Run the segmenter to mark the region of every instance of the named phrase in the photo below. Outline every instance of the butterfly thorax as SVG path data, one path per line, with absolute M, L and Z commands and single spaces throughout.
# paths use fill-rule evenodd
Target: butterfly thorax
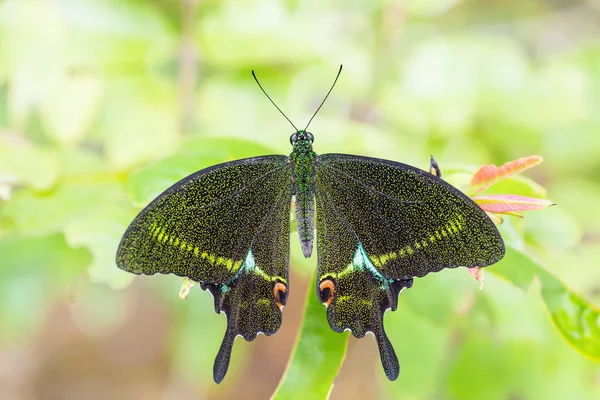
M 295 202 L 298 231 L 303 253 L 305 257 L 310 257 L 312 250 L 314 235 L 314 169 L 316 161 L 316 154 L 312 149 L 312 136 L 307 132 L 299 131 L 292 136 L 293 151 L 290 155 L 290 163 L 293 170 L 292 181 L 292 189 L 295 196 Z

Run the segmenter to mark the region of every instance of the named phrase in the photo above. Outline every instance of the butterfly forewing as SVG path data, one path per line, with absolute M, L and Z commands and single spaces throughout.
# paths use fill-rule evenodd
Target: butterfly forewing
M 483 211 L 468 197 L 442 180 L 426 172 L 407 165 L 390 161 L 350 155 L 326 154 L 318 157 L 316 172 L 316 190 L 325 192 L 331 201 L 348 222 L 347 227 L 353 231 L 375 268 L 389 279 L 408 279 L 425 275 L 449 267 L 465 266 L 469 267 L 490 265 L 502 258 L 504 251 L 504 244 L 496 227 Z
M 264 218 L 276 202 L 281 191 L 290 187 L 291 173 L 285 156 L 265 156 L 229 162 L 202 170 L 174 184 L 151 203 L 135 218 L 124 235 L 117 253 L 117 265 L 124 270 L 138 274 L 171 273 L 198 281 L 217 283 L 227 282 L 236 275 L 245 259 L 251 244 Z

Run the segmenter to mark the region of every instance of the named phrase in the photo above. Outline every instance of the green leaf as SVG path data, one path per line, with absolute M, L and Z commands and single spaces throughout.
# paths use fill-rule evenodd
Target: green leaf
M 33 113 L 36 106 L 45 99 L 51 100 L 49 96 L 55 86 L 68 67 L 69 56 L 65 43 L 66 33 L 60 17 L 55 11 L 55 2 L 11 2 L 0 2 L 0 37 L 10 39 L 0 41 L 1 54 L 6 58 L 4 75 L 6 74 L 10 83 L 8 115 L 12 123 L 20 127 L 24 126 L 28 117 Z
M 347 346 L 348 332 L 340 334 L 331 330 L 325 317 L 325 309 L 315 294 L 314 286 L 310 285 L 307 293 L 305 311 L 302 327 L 296 340 L 295 347 L 284 374 L 271 399 L 324 399 L 328 397 L 345 355 Z M 316 281 L 316 270 L 313 275 L 312 282 Z
M 178 278 L 172 277 L 166 285 L 161 284 L 159 289 L 163 295 L 163 300 L 171 306 L 171 323 L 173 340 L 171 349 L 172 359 L 172 370 L 179 376 L 191 384 L 203 387 L 207 387 L 212 384 L 212 376 L 213 362 L 226 328 L 226 322 L 223 315 L 215 315 L 213 303 L 209 293 L 201 290 L 199 286 L 192 290 L 188 299 L 183 302 L 177 295 L 177 285 L 182 281 Z M 229 373 L 233 374 L 231 378 L 235 381 L 235 375 L 244 370 L 244 364 L 251 346 L 244 346 L 245 342 L 241 339 L 236 341 Z
M 106 106 L 100 118 L 101 122 L 98 133 L 104 138 L 104 148 L 106 157 L 110 166 L 120 170 L 124 170 L 142 165 L 147 162 L 159 159 L 176 151 L 179 147 L 181 140 L 176 113 L 176 99 L 173 92 L 166 82 L 155 80 L 145 79 L 142 77 L 113 82 L 106 87 Z
M 412 289 L 401 292 L 398 308 L 395 312 L 386 312 L 387 331 L 395 347 L 400 363 L 400 374 L 397 381 L 390 381 L 385 378 L 378 361 L 370 368 L 378 368 L 377 373 L 387 393 L 386 399 L 424 399 L 431 398 L 436 388 L 434 384 L 443 372 L 443 362 L 451 346 L 451 337 L 450 332 L 456 323 L 437 324 L 433 323 L 431 317 L 425 316 L 418 310 L 413 309 L 403 301 L 403 296 L 407 295 Z M 450 311 L 447 316 L 449 320 L 456 321 L 460 319 L 455 312 Z M 427 296 L 420 296 L 423 303 L 428 301 Z M 373 343 L 373 351 L 375 351 L 375 343 Z M 452 292 L 446 289 L 445 292 Z M 457 290 L 453 292 L 461 293 Z
M 132 281 L 135 275 L 127 273 L 115 267 L 115 254 L 122 235 L 132 217 L 130 208 L 124 202 L 117 203 L 107 207 L 97 207 L 95 212 L 75 219 L 64 227 L 64 232 L 69 244 L 75 247 L 86 247 L 94 257 L 89 265 L 88 272 L 89 277 L 92 282 L 104 283 L 115 289 L 119 289 L 128 286 Z
M 89 173 L 86 180 L 72 179 L 61 184 L 49 192 L 40 193 L 29 190 L 18 191 L 9 202 L 0 209 L 0 218 L 5 219 L 11 223 L 15 231 L 25 235 L 42 236 L 60 232 L 64 233 L 68 244 L 74 247 L 85 247 L 93 254 L 88 273 L 92 281 L 106 283 L 115 288 L 120 288 L 129 284 L 134 276 L 117 269 L 114 263 L 114 256 L 122 235 L 134 214 L 122 190 L 122 185 L 111 181 L 95 181 Z
M 527 289 L 537 277 L 541 286 L 540 292 L 543 303 L 549 314 L 551 321 L 566 340 L 570 344 L 577 350 L 593 360 L 600 361 L 600 311 L 588 303 L 570 290 L 554 276 L 524 253 L 512 247 L 507 247 L 506 257 L 489 271 L 500 276 L 523 289 Z
M 30 190 L 23 190 L 16 192 L 10 202 L 6 203 L 0 210 L 0 216 L 12 220 L 16 231 L 30 235 L 36 235 L 41 236 L 62 231 L 66 225 L 80 218 L 86 218 L 94 214 L 100 209 L 109 209 L 118 204 L 127 204 L 121 186 L 111 182 L 95 182 L 88 176 L 88 182 L 66 182 L 58 186 L 53 190 L 41 193 Z
M 542 284 L 542 289 L 541 294 L 547 309 L 554 324 L 567 341 L 579 351 L 588 357 L 600 363 L 600 311 L 572 292 L 552 275 L 548 273 L 541 273 L 539 277 Z
M 0 327 L 0 341 L 9 338 L 13 339 L 22 338 L 39 330 L 46 314 L 58 298 L 65 300 L 75 277 L 82 272 L 91 259 L 90 253 L 82 249 L 73 249 L 68 246 L 62 235 L 53 235 L 35 238 L 27 238 L 14 235 L 10 235 L 0 239 Z
M 280 2 L 266 3 L 259 7 L 249 2 L 242 2 L 233 7 L 225 7 L 219 12 L 207 13 L 202 24 L 199 24 L 195 41 L 201 46 L 203 55 L 219 68 L 248 68 L 275 63 L 295 65 L 312 56 L 315 44 L 292 33 L 303 29 L 303 21 L 294 13 L 287 13 L 285 4 Z M 223 30 L 222 27 L 234 22 L 236 30 Z M 264 19 L 265 12 L 277 18 L 269 18 L 266 24 Z M 318 39 L 321 45 L 328 40 L 325 36 Z M 270 46 L 263 46 L 267 41 Z
M 126 189 L 136 205 L 146 204 L 177 181 L 197 171 L 215 164 L 242 158 L 276 153 L 273 150 L 250 141 L 236 139 L 200 138 L 195 138 L 184 143 L 177 153 L 152 165 L 138 169 L 129 176 L 126 185 Z
M 474 296 L 478 291 L 472 281 L 464 278 L 465 270 L 458 271 L 447 269 L 439 272 L 427 275 L 425 279 L 415 279 L 414 283 L 412 288 L 402 291 L 399 297 L 399 303 L 410 308 L 415 314 L 439 327 L 446 327 L 452 325 L 455 321 L 456 315 L 456 311 L 462 307 L 465 301 L 465 296 Z M 396 320 L 395 313 L 385 313 L 392 314 L 388 317 L 390 322 Z M 390 331 L 390 340 L 395 343 L 392 331 Z M 450 286 L 454 290 L 447 290 Z
M 72 76 L 63 76 L 61 80 L 49 94 L 52 100 L 44 102 L 41 108 L 41 118 L 49 136 L 55 141 L 64 145 L 73 145 L 78 143 L 88 135 L 94 119 L 98 112 L 102 94 L 104 82 L 100 77 L 92 74 L 76 74 Z
M 553 208 L 547 212 L 541 213 L 530 213 L 527 215 L 526 222 L 523 227 L 524 228 L 525 240 L 527 244 L 536 246 L 536 248 L 568 251 L 576 248 L 581 245 L 581 241 L 584 233 L 581 228 L 576 219 L 561 206 Z
M 32 187 L 39 190 L 44 190 L 50 188 L 55 182 L 59 174 L 59 163 L 55 153 L 48 149 L 35 146 L 19 135 L 11 134 L 2 134 L 0 137 L 0 182 L 5 181 L 11 184 L 19 184 Z

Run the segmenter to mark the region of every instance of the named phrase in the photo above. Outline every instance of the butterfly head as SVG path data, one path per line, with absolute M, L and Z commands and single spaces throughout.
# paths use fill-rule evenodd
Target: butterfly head
M 304 130 L 298 130 L 291 135 L 290 139 L 290 143 L 294 146 L 298 144 L 306 144 L 311 145 L 314 141 L 314 137 L 311 133 Z

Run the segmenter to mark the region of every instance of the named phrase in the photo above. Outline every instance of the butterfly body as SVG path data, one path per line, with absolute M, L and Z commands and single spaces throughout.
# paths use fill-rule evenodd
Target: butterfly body
M 290 140 L 293 146 L 293 150 L 290 156 L 290 163 L 293 170 L 292 181 L 293 192 L 295 196 L 297 225 L 298 225 L 298 232 L 302 250 L 305 257 L 309 258 L 312 252 L 314 233 L 314 203 L 315 181 L 315 167 L 317 155 L 312 148 L 312 143 L 314 139 L 311 133 L 303 131 L 299 131 L 293 134 Z

